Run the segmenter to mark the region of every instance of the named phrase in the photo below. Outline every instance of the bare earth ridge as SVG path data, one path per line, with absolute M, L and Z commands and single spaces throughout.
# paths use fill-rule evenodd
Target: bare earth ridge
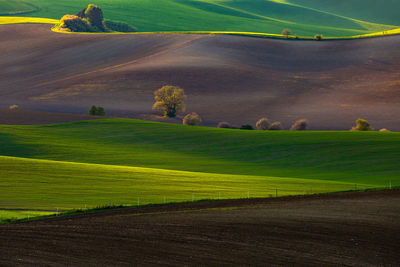
M 0 265 L 22 266 L 26 265 L 77 266 L 130 266 L 134 265 L 147 266 L 161 265 L 168 266 L 245 266 L 287 265 L 306 266 L 400 266 L 400 190 L 322 195 L 289 197 L 273 199 L 228 200 L 182 204 L 174 204 L 128 209 L 106 211 L 101 213 L 62 217 L 24 223 L 0 225 Z
M 91 104 L 104 105 L 109 115 L 151 119 L 155 112 L 151 110 L 154 90 L 166 84 L 180 85 L 188 93 L 187 112 L 198 111 L 207 125 L 215 125 L 220 121 L 228 121 L 236 124 L 253 123 L 262 116 L 281 121 L 287 129 L 295 119 L 308 118 L 312 129 L 349 129 L 358 117 L 366 118 L 376 128 L 385 128 L 400 131 L 400 40 L 400 36 L 359 40 L 319 42 L 313 41 L 290 41 L 222 35 L 139 34 L 130 35 L 65 34 L 50 32 L 50 25 L 20 25 L 0 25 L 0 107 L 17 104 L 27 109 L 42 111 L 86 114 Z

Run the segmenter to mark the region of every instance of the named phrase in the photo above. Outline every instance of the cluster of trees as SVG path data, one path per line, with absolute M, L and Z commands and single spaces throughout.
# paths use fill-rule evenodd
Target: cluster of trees
M 94 116 L 105 116 L 106 114 L 104 108 L 101 106 L 96 107 L 94 104 L 89 110 L 88 114 Z
M 62 17 L 58 26 L 64 30 L 68 30 L 74 32 L 110 32 L 114 31 L 119 32 L 135 32 L 138 30 L 136 28 L 122 22 L 117 22 L 109 20 L 105 20 L 101 8 L 95 5 L 91 4 L 75 15 L 66 15 Z

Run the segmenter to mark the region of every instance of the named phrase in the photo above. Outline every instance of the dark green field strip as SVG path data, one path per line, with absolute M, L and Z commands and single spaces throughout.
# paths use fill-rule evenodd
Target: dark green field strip
M 364 132 L 329 132 L 307 131 L 303 132 L 283 131 L 250 131 L 201 127 L 196 127 L 123 119 L 111 119 L 44 126 L 0 126 L 0 155 L 74 162 L 141 167 L 211 173 L 319 179 L 379 185 L 387 185 L 389 181 L 400 182 L 400 149 L 400 133 Z

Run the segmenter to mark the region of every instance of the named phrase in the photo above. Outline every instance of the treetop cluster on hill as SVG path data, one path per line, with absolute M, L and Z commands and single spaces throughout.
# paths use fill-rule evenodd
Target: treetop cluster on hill
M 103 13 L 101 8 L 95 5 L 91 4 L 86 7 L 75 15 L 65 15 L 62 17 L 58 26 L 61 29 L 65 31 L 76 32 L 135 32 L 138 30 L 136 28 L 125 23 L 121 22 L 113 21 L 104 19 Z

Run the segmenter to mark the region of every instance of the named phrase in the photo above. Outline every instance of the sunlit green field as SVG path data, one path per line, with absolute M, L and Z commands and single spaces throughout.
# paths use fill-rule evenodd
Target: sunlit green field
M 42 126 L 0 126 L 0 204 L 0 208 L 40 209 L 45 210 L 90 208 L 98 206 L 123 204 L 130 205 L 171 202 L 205 199 L 258 197 L 276 196 L 289 195 L 343 191 L 370 188 L 385 188 L 400 185 L 400 134 L 375 132 L 253 131 L 186 126 L 125 119 L 100 120 Z
M 27 219 L 29 219 L 41 216 L 51 215 L 55 213 L 54 211 L 45 211 L 25 210 L 0 210 L 0 223 L 6 222 L 10 220 Z
M 98 0 L 93 2 L 102 7 L 106 18 L 123 21 L 135 26 L 142 32 L 165 31 L 221 31 L 256 32 L 278 34 L 285 28 L 290 28 L 294 34 L 301 36 L 313 36 L 318 33 L 327 36 L 351 36 L 383 31 L 395 28 L 400 24 L 400 19 L 393 12 L 400 8 L 400 2 L 385 0 L 385 4 L 375 7 L 373 0 L 363 1 L 357 0 L 341 1 L 339 7 L 332 6 L 332 1 L 320 0 L 309 1 L 269 0 L 241 0 L 235 1 L 219 0 Z M 29 2 L 40 8 L 35 12 L 28 13 L 23 16 L 59 19 L 66 13 L 75 14 L 90 2 L 81 0 L 29 0 Z M 0 10 L 10 10 L 7 7 L 11 1 L 0 2 Z M 387 16 L 388 12 L 394 15 Z

